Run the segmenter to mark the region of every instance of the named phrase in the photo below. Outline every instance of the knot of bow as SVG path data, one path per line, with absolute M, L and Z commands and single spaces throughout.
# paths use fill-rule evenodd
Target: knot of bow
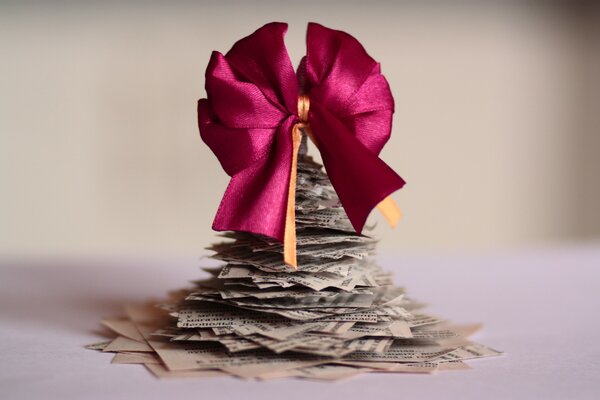
M 274 22 L 266 25 L 239 41 L 225 55 L 214 51 L 207 68 L 205 86 L 208 98 L 198 101 L 198 118 L 201 137 L 216 155 L 223 168 L 231 178 L 214 220 L 213 229 L 219 231 L 229 230 L 248 232 L 274 238 L 284 243 L 284 261 L 296 268 L 294 202 L 297 154 L 302 130 L 307 131 L 320 152 L 327 174 L 355 231 L 360 234 L 371 210 L 378 205 L 393 226 L 400 215 L 389 195 L 404 185 L 404 180 L 377 156 L 390 136 L 394 103 L 388 83 L 380 72 L 380 65 L 368 55 L 360 43 L 347 33 L 330 29 L 315 23 L 309 23 L 307 33 L 307 51 L 296 74 L 284 44 L 287 24 Z

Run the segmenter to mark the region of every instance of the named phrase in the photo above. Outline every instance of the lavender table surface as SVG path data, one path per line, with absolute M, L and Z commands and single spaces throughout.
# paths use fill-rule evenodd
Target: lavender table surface
M 199 277 L 197 259 L 120 259 L 52 261 L 0 259 L 0 397 L 4 399 L 160 399 L 304 399 L 462 399 L 600 399 L 600 246 L 587 245 L 480 255 L 380 255 L 381 266 L 396 273 L 396 282 L 405 287 L 413 297 L 431 304 L 429 311 L 461 323 L 482 322 L 485 328 L 475 339 L 508 354 L 502 357 L 470 361 L 473 370 L 441 373 L 433 375 L 369 374 L 334 383 L 288 380 L 257 382 L 226 378 L 195 380 L 157 380 L 140 365 L 110 365 L 111 355 L 86 350 L 82 346 L 103 339 L 97 334 L 99 318 L 118 313 L 122 304 L 161 297 L 167 290 L 184 286 L 189 280 Z

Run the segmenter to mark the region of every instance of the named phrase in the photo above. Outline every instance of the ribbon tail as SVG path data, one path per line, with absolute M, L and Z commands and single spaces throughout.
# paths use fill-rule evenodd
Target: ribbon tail
M 378 204 L 377 208 L 384 217 L 388 223 L 392 228 L 396 228 L 398 221 L 402 218 L 402 213 L 400 209 L 391 196 L 388 196 Z
M 391 228 L 395 228 L 402 217 L 402 213 L 396 202 L 392 199 L 391 194 L 382 200 L 376 207 L 383 216 Z M 318 148 L 316 139 L 313 134 L 311 129 L 307 126 L 305 130 L 307 135 L 315 145 Z
M 303 124 L 298 123 L 293 126 L 291 133 L 292 135 L 292 159 L 290 171 L 290 176 L 288 192 L 286 217 L 285 219 L 284 242 L 284 262 L 297 270 L 296 239 L 295 212 L 295 199 L 298 153 L 302 139 L 301 128 Z
M 346 125 L 319 103 L 312 101 L 310 124 L 327 173 L 345 211 L 356 232 L 361 233 L 368 216 L 376 206 L 405 184 L 404 180 L 399 176 L 373 152 L 363 145 Z M 398 219 L 400 212 L 389 199 L 383 203 L 383 210 L 393 225 Z

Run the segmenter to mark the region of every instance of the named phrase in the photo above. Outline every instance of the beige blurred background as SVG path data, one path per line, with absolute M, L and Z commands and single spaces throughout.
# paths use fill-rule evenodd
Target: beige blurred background
M 409 184 L 394 196 L 406 215 L 396 232 L 379 225 L 383 251 L 480 250 L 553 245 L 565 242 L 595 241 L 600 235 L 600 22 L 597 11 L 583 3 L 517 2 L 404 2 L 300 1 L 224 1 L 214 2 L 0 2 L 0 256 L 35 256 L 123 254 L 198 254 L 215 236 L 209 227 L 229 178 L 197 134 L 195 101 L 204 95 L 204 72 L 211 50 L 227 51 L 234 42 L 270 20 L 289 22 L 287 42 L 294 63 L 303 55 L 306 22 L 313 21 L 352 33 L 380 63 L 395 95 L 397 108 L 392 138 L 382 156 Z

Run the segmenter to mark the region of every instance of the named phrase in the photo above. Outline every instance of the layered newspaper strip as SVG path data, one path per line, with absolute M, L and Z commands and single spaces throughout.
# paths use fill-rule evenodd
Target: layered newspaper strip
M 281 243 L 259 236 L 235 232 L 224 233 L 224 242 L 211 246 L 212 258 L 224 262 L 219 268 L 206 268 L 210 278 L 194 282 L 194 287 L 172 293 L 170 301 L 150 306 L 130 306 L 126 308 L 127 318 L 102 321 L 118 337 L 90 347 L 107 352 L 115 352 L 114 363 L 143 364 L 158 377 L 208 377 L 231 375 L 243 378 L 267 379 L 289 377 L 336 380 L 367 372 L 429 373 L 445 370 L 469 369 L 464 360 L 498 355 L 502 353 L 467 339 L 479 326 L 457 326 L 422 311 L 423 305 L 408 297 L 403 288 L 394 286 L 392 276 L 374 263 L 376 240 L 369 236 L 355 233 L 322 167 L 303 154 L 298 165 L 296 207 L 298 270 L 294 270 L 283 263 Z

